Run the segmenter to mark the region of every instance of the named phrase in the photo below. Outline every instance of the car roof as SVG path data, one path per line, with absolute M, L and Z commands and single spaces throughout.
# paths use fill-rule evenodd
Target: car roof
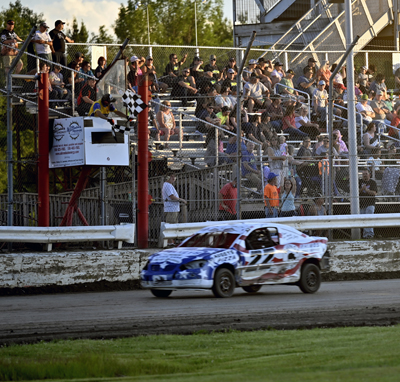
M 269 222 L 263 223 L 250 222 L 242 223 L 236 223 L 232 222 L 231 224 L 225 224 L 209 226 L 202 229 L 196 233 L 205 233 L 220 232 L 236 234 L 243 234 L 247 235 L 247 234 L 255 229 L 262 228 L 276 228 L 280 231 L 289 231 L 294 234 L 303 235 L 303 234 L 294 228 L 286 225 L 274 223 L 267 223 Z

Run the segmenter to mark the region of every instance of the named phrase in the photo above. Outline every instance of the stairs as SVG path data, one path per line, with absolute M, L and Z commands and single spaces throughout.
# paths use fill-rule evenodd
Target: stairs
M 320 51 L 329 52 L 329 59 L 331 64 L 338 61 L 341 57 L 342 53 L 334 51 L 343 51 L 346 49 L 345 30 L 345 12 L 335 4 L 328 3 L 328 0 L 320 0 L 302 17 L 277 41 L 270 48 L 274 53 L 274 59 L 277 59 L 285 53 L 291 50 L 301 50 L 301 53 L 294 54 L 288 52 L 288 66 L 297 72 L 301 72 L 301 68 L 307 65 L 308 58 L 312 56 L 318 61 L 318 65 L 325 59 L 325 55 L 312 53 L 310 51 Z M 361 50 L 365 46 L 383 30 L 388 25 L 394 21 L 392 6 L 393 6 L 392 0 L 352 0 L 353 22 L 353 36 L 359 35 L 360 39 L 357 45 L 357 50 Z

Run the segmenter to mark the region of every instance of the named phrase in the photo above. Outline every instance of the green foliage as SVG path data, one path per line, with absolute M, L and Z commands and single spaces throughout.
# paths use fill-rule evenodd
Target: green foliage
M 196 41 L 195 18 L 195 4 L 193 0 L 170 0 L 166 2 L 162 0 L 149 0 L 145 1 L 133 0 L 128 0 L 128 4 L 120 7 L 118 17 L 114 25 L 114 31 L 120 41 L 130 37 L 130 43 L 139 44 L 148 44 L 147 25 L 147 11 L 149 16 L 150 36 L 150 43 L 161 45 L 195 45 Z M 197 33 L 199 46 L 232 46 L 232 27 L 228 19 L 223 17 L 223 0 L 211 0 L 204 4 L 199 0 L 197 0 Z
M 179 336 L 170 335 L 137 337 L 106 341 L 98 340 L 61 341 L 31 345 L 18 345 L 0 348 L 0 380 L 68 380 L 90 378 L 94 381 L 120 381 L 122 377 L 130 381 L 194 381 L 198 382 L 221 381 L 297 381 L 398 381 L 400 349 L 398 345 L 400 337 L 400 326 L 393 327 L 369 327 L 278 331 L 234 332 Z
M 107 29 L 106 29 L 105 25 L 103 25 L 99 27 L 99 31 L 98 34 L 92 33 L 91 35 L 90 42 L 93 43 L 101 43 L 110 44 L 114 42 L 114 41 L 113 37 L 109 34 Z
M 44 21 L 44 17 L 42 13 L 37 14 L 27 7 L 23 6 L 20 0 L 16 0 L 14 3 L 10 1 L 9 7 L 4 9 L 0 13 L 0 26 L 5 26 L 7 20 L 11 19 L 15 21 L 15 30 L 18 35 L 23 39 L 28 36 L 30 31 L 34 25 L 39 26 L 40 22 Z
M 80 28 L 77 20 L 74 16 L 71 28 L 66 28 L 65 34 L 72 39 L 76 43 L 87 43 L 89 40 L 89 33 L 86 26 L 81 19 L 81 24 Z M 90 52 L 89 47 L 83 46 L 82 45 L 79 47 L 79 51 L 84 54 L 86 60 L 90 61 Z M 73 54 L 71 55 L 69 51 L 69 61 L 72 61 L 74 58 Z M 76 51 L 73 52 L 76 53 Z

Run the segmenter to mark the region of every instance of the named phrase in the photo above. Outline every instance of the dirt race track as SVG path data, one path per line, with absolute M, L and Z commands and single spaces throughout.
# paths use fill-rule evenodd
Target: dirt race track
M 27 296 L 8 296 L 0 297 L 0 343 L 17 343 L 66 338 L 111 338 L 129 336 L 156 334 L 189 334 L 200 331 L 275 329 L 378 325 L 383 326 L 400 324 L 400 279 L 384 280 L 324 282 L 318 293 L 312 295 L 304 294 L 295 286 L 265 286 L 256 294 L 250 295 L 238 288 L 231 299 L 217 299 L 208 291 L 174 291 L 169 298 L 164 299 L 154 298 L 148 290 L 138 290 L 113 292 L 46 294 Z

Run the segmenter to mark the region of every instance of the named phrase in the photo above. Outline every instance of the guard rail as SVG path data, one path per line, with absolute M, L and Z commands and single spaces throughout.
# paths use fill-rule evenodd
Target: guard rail
M 0 242 L 12 242 L 37 243 L 44 244 L 46 251 L 52 251 L 52 243 L 71 242 L 102 241 L 118 241 L 118 249 L 122 248 L 122 242 L 134 243 L 135 224 L 122 224 L 124 225 L 94 226 L 53 227 L 19 227 L 0 226 Z
M 161 223 L 159 247 L 166 247 L 169 239 L 184 239 L 192 235 L 202 228 L 219 225 L 226 224 L 254 223 L 258 224 L 267 223 L 276 223 L 288 225 L 301 231 L 312 229 L 347 229 L 367 227 L 377 228 L 382 227 L 400 227 L 400 214 L 365 214 L 361 215 L 331 215 L 319 216 L 291 217 L 267 219 L 256 219 L 229 221 L 211 221 L 194 223 L 176 224 Z

